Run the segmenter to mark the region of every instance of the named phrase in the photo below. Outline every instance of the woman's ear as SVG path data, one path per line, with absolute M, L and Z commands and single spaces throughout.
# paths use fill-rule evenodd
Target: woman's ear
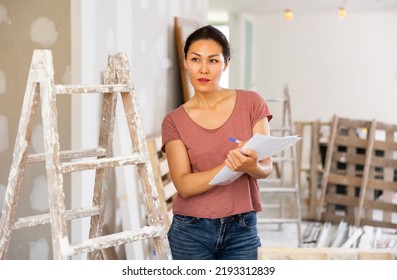
M 230 59 L 230 57 L 225 63 L 223 70 L 224 71 L 229 67 Z

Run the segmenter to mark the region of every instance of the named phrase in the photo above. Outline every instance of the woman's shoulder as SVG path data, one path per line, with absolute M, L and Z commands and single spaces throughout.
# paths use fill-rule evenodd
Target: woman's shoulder
M 183 110 L 183 105 L 181 105 L 177 107 L 166 113 L 166 116 L 170 116 L 178 114 Z
M 166 113 L 166 114 L 163 119 L 163 122 L 168 121 L 173 121 L 181 118 L 181 115 L 185 114 L 184 113 L 183 105 L 181 105 L 177 107 Z
M 263 101 L 263 97 L 257 92 L 252 90 L 248 90 L 238 89 L 236 91 L 239 96 L 239 97 L 250 100 L 255 99 L 253 100 L 262 99 Z

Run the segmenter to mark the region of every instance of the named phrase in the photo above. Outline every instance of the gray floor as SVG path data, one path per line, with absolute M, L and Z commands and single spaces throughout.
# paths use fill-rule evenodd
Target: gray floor
M 297 224 L 283 224 L 280 226 L 276 224 L 258 224 L 258 229 L 259 235 L 261 242 L 262 247 L 289 247 L 294 248 L 298 247 L 298 241 Z M 302 234 L 303 234 L 306 223 L 302 221 L 301 226 L 301 230 Z
M 258 230 L 261 241 L 262 247 L 299 247 L 298 236 L 298 228 L 296 223 L 271 224 L 267 223 L 258 223 Z M 291 218 L 295 217 L 295 212 L 291 212 L 290 203 L 291 196 L 287 194 L 277 194 L 265 193 L 267 194 L 262 194 L 263 208 L 262 212 L 258 213 L 258 220 L 261 218 L 281 218 L 279 217 Z M 302 236 L 307 223 L 302 221 L 301 224 L 301 234 Z M 301 210 L 303 216 L 305 210 L 303 206 Z

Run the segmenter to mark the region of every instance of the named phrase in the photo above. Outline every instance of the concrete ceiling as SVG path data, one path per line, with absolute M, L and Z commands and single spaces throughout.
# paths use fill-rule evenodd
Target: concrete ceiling
M 247 13 L 256 15 L 267 14 L 281 13 L 286 9 L 292 9 L 296 14 L 301 13 L 321 13 L 333 11 L 337 11 L 339 7 L 344 7 L 349 13 L 364 12 L 373 12 L 388 9 L 397 9 L 397 0 L 209 0 L 209 8 L 210 12 L 224 13 L 237 12 Z

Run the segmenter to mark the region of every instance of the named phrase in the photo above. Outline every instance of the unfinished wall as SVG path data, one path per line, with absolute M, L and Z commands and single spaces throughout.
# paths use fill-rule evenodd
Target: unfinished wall
M 55 83 L 70 83 L 70 0 L 53 1 L 34 0 L 30 1 L 16 0 L 0 0 L 0 160 L 0 206 L 2 206 L 10 168 L 14 146 L 31 59 L 34 49 L 51 49 L 53 54 L 55 73 Z M 16 213 L 17 217 L 44 213 L 48 212 L 48 196 L 45 171 L 44 164 L 29 164 L 26 169 L 20 197 Z M 23 229 L 14 231 L 11 241 L 8 259 L 45 259 L 52 258 L 50 227 L 46 225 L 29 229 L 29 231 Z M 66 149 L 70 148 L 70 99 L 60 98 L 58 103 L 59 125 L 61 144 Z M 43 137 L 41 119 L 41 111 L 37 110 L 29 152 L 34 153 L 44 151 Z M 65 178 L 65 185 L 70 184 L 70 179 Z

